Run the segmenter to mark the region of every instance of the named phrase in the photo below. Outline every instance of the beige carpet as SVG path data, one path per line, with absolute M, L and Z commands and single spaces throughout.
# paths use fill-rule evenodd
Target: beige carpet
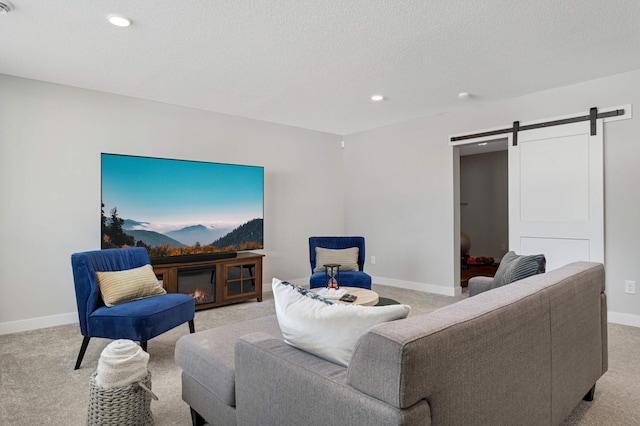
M 110 340 L 92 339 L 80 369 L 74 372 L 73 368 L 82 338 L 77 325 L 67 325 L 45 329 L 0 336 L 0 425 L 83 425 L 86 421 L 89 376 L 95 371 L 100 353 Z M 598 382 L 595 399 L 593 403 L 581 402 L 564 424 L 569 425 L 640 425 L 640 412 L 637 403 L 640 392 L 640 329 L 611 324 L 609 328 L 609 370 Z M 156 425 L 190 425 L 189 407 L 181 400 L 180 370 L 175 363 L 173 355 L 175 343 L 181 336 L 189 332 L 186 324 L 150 341 L 148 347 L 153 388 L 160 400 L 151 402 Z M 273 314 L 273 301 L 270 293 L 265 293 L 265 299 L 262 303 L 252 302 L 196 312 L 196 330 L 202 330 L 225 324 Z M 408 290 L 376 285 L 374 289 L 382 296 L 399 300 L 412 306 L 412 315 L 428 312 L 456 301 L 466 295 L 457 298 L 433 295 Z

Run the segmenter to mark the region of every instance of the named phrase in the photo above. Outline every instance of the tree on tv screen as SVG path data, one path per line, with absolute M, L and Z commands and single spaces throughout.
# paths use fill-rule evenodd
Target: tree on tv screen
M 122 227 L 125 221 L 117 216 L 117 209 L 115 206 L 111 211 L 111 218 L 110 223 L 108 223 L 104 214 L 104 204 L 102 204 L 101 216 L 102 232 L 102 249 L 109 248 L 132 246 L 136 245 L 134 237 L 125 233 Z

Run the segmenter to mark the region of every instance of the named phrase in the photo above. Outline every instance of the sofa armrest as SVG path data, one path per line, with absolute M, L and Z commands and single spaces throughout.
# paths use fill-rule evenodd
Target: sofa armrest
M 430 424 L 430 409 L 426 401 L 421 401 L 408 409 L 401 410 L 367 395 L 348 385 L 346 379 L 346 368 L 295 348 L 278 339 L 263 333 L 252 333 L 238 339 L 235 348 L 236 412 L 237 424 L 248 425 L 281 424 L 302 424 L 306 426 L 336 424 L 354 424 L 383 425 L 413 423 Z
M 469 298 L 483 292 L 489 290 L 493 281 L 493 277 L 480 276 L 476 276 L 469 279 L 468 285 L 469 293 Z

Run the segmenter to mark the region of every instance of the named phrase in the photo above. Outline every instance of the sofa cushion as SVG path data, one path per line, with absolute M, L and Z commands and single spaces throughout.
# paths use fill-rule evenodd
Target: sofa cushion
M 545 272 L 546 264 L 546 260 L 544 254 L 530 255 L 518 255 L 514 252 L 510 250 L 502 259 L 494 277 L 491 287 L 492 289 L 538 274 Z
M 359 271 L 358 263 L 359 247 L 354 247 L 343 249 L 330 249 L 319 247 L 315 247 L 316 255 L 316 266 L 313 272 L 324 272 L 326 268 L 323 266 L 326 264 L 339 264 L 340 266 L 339 271 Z
M 282 336 L 275 315 L 226 325 L 183 336 L 176 342 L 175 357 L 176 363 L 182 368 L 183 374 L 193 377 L 205 388 L 227 405 L 235 407 L 235 344 L 239 337 L 255 332 L 262 332 L 282 340 Z
M 162 287 L 155 274 L 151 265 L 149 264 L 140 267 L 121 271 L 96 272 L 96 276 L 102 297 L 106 306 L 112 307 L 118 304 L 155 295 L 166 294 L 166 290 Z
M 385 322 L 405 318 L 409 313 L 411 308 L 407 305 L 393 305 L 377 307 L 328 303 L 322 298 L 312 298 L 300 291 L 300 288 L 289 283 L 274 278 L 272 284 L 276 313 L 279 325 L 286 343 L 322 358 L 340 365 L 348 366 L 356 344 L 361 335 L 374 325 Z
M 193 297 L 179 293 L 164 294 L 119 304 L 113 307 L 102 306 L 92 312 L 87 319 L 87 324 L 90 328 L 92 337 L 100 337 L 112 339 L 120 338 L 138 341 L 147 341 L 194 318 L 195 303 Z
M 371 289 L 371 276 L 361 271 L 344 271 L 340 270 L 339 278 L 338 282 L 340 286 L 356 287 L 360 288 Z M 309 283 L 310 283 L 310 288 L 326 287 L 328 280 L 328 275 L 324 270 L 321 272 L 316 272 L 311 275 Z

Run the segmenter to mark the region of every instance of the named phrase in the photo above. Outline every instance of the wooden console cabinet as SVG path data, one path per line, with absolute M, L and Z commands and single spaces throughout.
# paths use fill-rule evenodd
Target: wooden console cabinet
M 236 257 L 222 259 L 202 261 L 171 263 L 153 265 L 154 272 L 168 293 L 184 293 L 193 296 L 196 301 L 196 310 L 211 308 L 249 300 L 255 298 L 258 302 L 262 302 L 262 259 L 265 255 L 247 252 L 241 252 Z
M 469 265 L 461 270 L 461 287 L 468 287 L 468 280 L 476 276 L 482 276 L 493 277 L 497 270 L 498 266 L 494 264 L 488 265 Z

